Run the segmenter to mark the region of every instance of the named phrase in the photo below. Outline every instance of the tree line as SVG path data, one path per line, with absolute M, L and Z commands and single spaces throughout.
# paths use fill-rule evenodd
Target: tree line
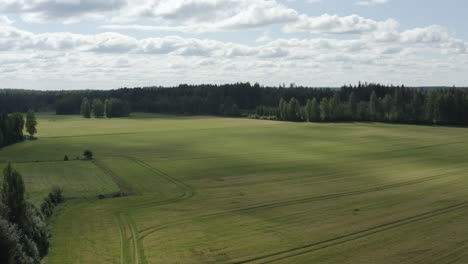
M 264 87 L 257 84 L 238 83 L 222 85 L 181 85 L 174 87 L 123 88 L 114 90 L 56 91 L 34 91 L 0 90 L 0 100 L 7 105 L 0 105 L 0 112 L 17 111 L 26 108 L 31 108 L 37 111 L 55 110 L 57 114 L 81 114 L 86 117 L 94 116 L 118 117 L 128 115 L 129 111 L 198 115 L 213 115 L 238 116 L 251 114 L 252 118 L 273 119 L 295 121 L 377 121 L 386 122 L 467 125 L 467 90 L 459 88 L 407 88 L 403 86 L 389 86 L 377 84 L 363 84 L 343 86 L 339 89 L 298 87 Z M 1 99 L 3 95 L 7 95 L 8 100 Z
M 22 177 L 18 171 L 13 168 L 10 163 L 3 171 L 4 178 L 2 184 L 0 206 L 0 263 L 11 264 L 39 264 L 41 260 L 48 252 L 50 235 L 47 226 L 47 219 L 52 213 L 53 206 L 63 201 L 62 191 L 57 188 L 53 189 L 49 196 L 45 199 L 40 211 L 32 204 L 26 201 L 25 196 L 25 186 Z
M 34 113 L 30 110 L 26 115 L 26 122 L 22 113 L 2 114 L 0 116 L 0 148 L 4 146 L 10 145 L 19 142 L 23 141 L 25 137 L 23 133 L 24 129 L 26 129 L 32 139 L 37 132 L 36 125 L 37 127 L 37 121 Z
M 326 122 L 347 121 L 372 121 L 397 123 L 455 125 L 468 125 L 468 94 L 465 90 L 455 89 L 433 90 L 429 92 L 401 87 L 384 88 L 380 90 L 371 88 L 366 94 L 361 92 L 369 87 L 363 87 L 363 89 L 345 88 L 335 92 L 329 97 L 318 98 L 314 97 L 306 100 L 305 105 L 294 97 L 287 100 L 281 98 L 277 107 L 257 106 L 254 118 L 270 119 L 265 117 L 286 121 Z

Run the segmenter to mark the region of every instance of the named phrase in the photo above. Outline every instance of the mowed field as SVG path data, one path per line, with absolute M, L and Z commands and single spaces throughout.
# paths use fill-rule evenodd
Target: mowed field
M 47 264 L 80 263 L 321 263 L 438 263 L 468 263 L 468 128 L 355 123 L 314 124 L 207 117 L 184 117 L 142 114 L 134 114 L 132 118 L 86 120 L 77 116 L 60 117 L 42 113 L 39 117 L 39 139 L 18 144 L 0 150 L 0 162 L 12 161 L 25 179 L 29 199 L 37 204 L 53 185 L 61 186 L 70 200 L 61 206 L 51 225 L 53 237 L 49 256 L 44 260 Z M 94 162 L 73 160 L 87 148 L 95 153 Z M 110 195 L 120 190 L 131 195 L 117 198 L 97 199 L 98 194 Z M 63 156 L 68 155 L 72 160 L 64 163 Z

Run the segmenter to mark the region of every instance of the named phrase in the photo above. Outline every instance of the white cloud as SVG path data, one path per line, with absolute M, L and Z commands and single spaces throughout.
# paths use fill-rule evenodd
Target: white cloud
M 371 0 L 367 1 L 359 1 L 355 3 L 356 5 L 365 6 L 370 6 L 374 5 L 385 4 L 389 2 L 389 0 Z
M 285 26 L 285 32 L 304 32 L 317 33 L 340 34 L 361 34 L 376 31 L 384 26 L 392 20 L 381 22 L 355 15 L 343 16 L 325 14 L 317 17 L 311 17 L 303 15 L 300 16 L 297 22 Z
M 6 16 L 4 15 L 0 15 L 0 25 L 9 25 L 14 24 L 14 21 L 10 19 Z

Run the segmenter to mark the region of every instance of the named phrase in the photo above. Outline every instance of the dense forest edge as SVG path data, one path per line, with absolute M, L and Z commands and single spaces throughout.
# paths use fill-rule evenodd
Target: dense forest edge
M 115 117 L 128 116 L 130 111 L 139 112 L 196 115 L 215 115 L 301 122 L 372 121 L 397 123 L 451 125 L 468 125 L 468 89 L 460 88 L 408 88 L 404 86 L 392 86 L 369 83 L 360 83 L 356 85 L 347 85 L 337 89 L 326 88 L 290 87 L 263 87 L 258 84 L 239 83 L 222 85 L 183 85 L 167 88 L 163 87 L 125 88 L 110 90 L 48 91 L 18 90 L 0 89 L 0 113 L 24 112 L 29 109 L 36 111 L 55 111 L 58 115 L 81 114 L 85 117 Z

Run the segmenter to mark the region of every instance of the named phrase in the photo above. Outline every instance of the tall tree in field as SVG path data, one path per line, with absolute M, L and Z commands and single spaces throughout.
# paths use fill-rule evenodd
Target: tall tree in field
M 382 99 L 380 104 L 382 112 L 382 117 L 384 121 L 394 121 L 394 117 L 395 118 L 393 107 L 394 108 L 392 95 L 388 94 Z
M 19 142 L 25 139 L 24 138 L 23 132 L 25 123 L 24 118 L 22 113 L 14 113 L 10 115 L 9 116 L 9 121 L 11 130 L 11 134 L 10 139 L 11 137 L 11 143 Z
M 350 94 L 348 101 L 348 111 L 349 111 L 348 115 L 352 121 L 357 119 L 357 107 L 358 103 L 356 95 L 354 91 Z
M 81 104 L 80 111 L 81 115 L 86 118 L 90 118 L 91 116 L 91 107 L 89 101 L 87 97 L 84 97 Z
M 369 116 L 372 121 L 376 121 L 378 117 L 378 99 L 375 91 L 372 91 L 370 98 L 369 105 Z
M 301 119 L 301 106 L 299 101 L 295 98 L 291 98 L 288 104 L 287 105 L 287 120 L 292 121 L 300 121 Z
M 280 120 L 286 121 L 287 119 L 287 102 L 282 98 L 280 98 L 279 105 L 279 116 Z
M 322 121 L 328 121 L 330 117 L 329 110 L 329 100 L 327 98 L 323 98 L 320 103 L 320 117 Z
M 307 99 L 306 104 L 304 108 L 304 117 L 306 122 L 312 122 L 312 117 L 311 119 L 312 113 L 312 101 L 309 99 Z
M 421 121 L 423 118 L 423 100 L 419 92 L 415 91 L 412 94 L 411 102 L 410 107 L 410 116 L 412 117 L 412 121 L 417 123 Z
M 26 210 L 26 204 L 24 196 L 25 192 L 25 188 L 24 183 L 20 174 L 16 170 L 12 168 L 11 163 L 8 163 L 7 167 L 4 169 L 3 174 L 4 174 L 3 185 L 1 196 L 2 196 L 2 203 L 6 206 L 7 214 L 8 221 L 18 224 L 22 223 L 24 219 L 25 214 Z
M 111 103 L 109 99 L 106 99 L 104 104 L 104 108 L 105 114 L 107 118 L 111 118 L 112 116 L 112 110 Z
M 94 99 L 92 105 L 92 110 L 95 117 L 100 118 L 104 116 L 104 106 L 103 102 L 99 99 Z
M 316 98 L 314 97 L 311 102 L 311 110 L 310 117 L 312 122 L 319 122 L 320 120 L 320 111 L 319 104 Z
M 26 116 L 26 122 L 25 127 L 26 125 L 26 130 L 29 134 L 32 139 L 35 136 L 33 135 L 37 133 L 36 125 L 37 127 L 37 121 L 34 112 L 31 110 L 29 110 Z

